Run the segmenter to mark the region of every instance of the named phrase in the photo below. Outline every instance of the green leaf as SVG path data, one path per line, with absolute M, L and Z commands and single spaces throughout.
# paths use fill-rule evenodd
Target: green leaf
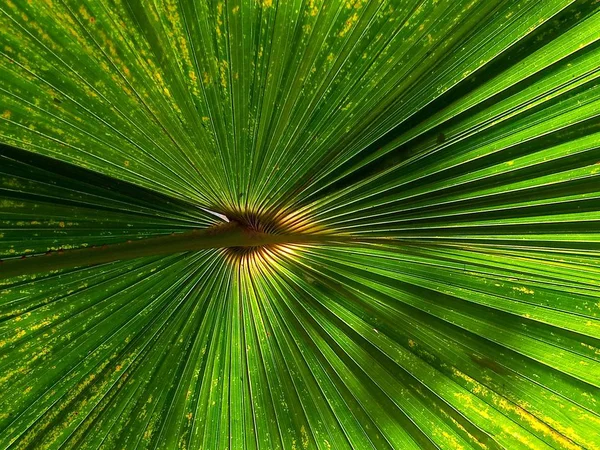
M 0 6 L 0 402 L 0 448 L 291 449 L 600 449 L 600 6 L 597 0 L 227 0 L 5 0 Z

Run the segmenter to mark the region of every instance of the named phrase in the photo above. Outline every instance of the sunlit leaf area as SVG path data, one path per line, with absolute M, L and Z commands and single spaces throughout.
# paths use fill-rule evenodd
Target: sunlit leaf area
M 0 449 L 306 450 L 367 449 L 600 449 L 600 0 L 0 0 Z

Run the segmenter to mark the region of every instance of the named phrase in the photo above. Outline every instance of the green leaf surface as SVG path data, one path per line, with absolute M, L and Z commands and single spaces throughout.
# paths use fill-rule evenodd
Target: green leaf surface
M 0 4 L 0 449 L 471 449 L 600 449 L 600 4 L 594 0 L 3 0 Z M 245 243 L 207 249 L 176 246 L 155 255 L 140 252 L 136 257 L 2 276 L 2 268 L 24 259 L 101 247 L 110 252 L 130 241 L 141 246 L 155 239 L 204 229 L 210 235 L 227 220 Z

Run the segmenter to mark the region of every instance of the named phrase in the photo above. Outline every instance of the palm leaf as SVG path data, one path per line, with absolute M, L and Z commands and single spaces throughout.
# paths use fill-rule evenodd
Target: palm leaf
M 183 448 L 188 449 L 331 448 L 511 448 L 600 449 L 600 6 L 596 0 L 404 0 L 400 1 L 248 0 L 6 0 L 0 4 L 0 268 L 0 448 Z M 57 264 L 69 255 L 83 255 L 70 264 Z

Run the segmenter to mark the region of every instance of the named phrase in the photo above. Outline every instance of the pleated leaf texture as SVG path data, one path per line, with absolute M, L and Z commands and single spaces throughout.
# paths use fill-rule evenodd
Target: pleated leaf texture
M 0 307 L 0 449 L 512 449 L 600 449 L 600 2 L 589 0 L 0 0 Z M 238 227 L 244 236 L 275 236 L 283 242 L 165 249 L 158 253 L 15 274 L 5 268 L 121 247 Z

